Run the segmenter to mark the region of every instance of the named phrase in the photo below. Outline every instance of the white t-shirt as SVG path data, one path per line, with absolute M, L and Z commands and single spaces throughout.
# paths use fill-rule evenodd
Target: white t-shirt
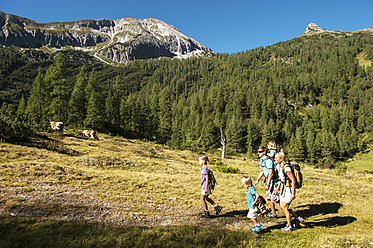
M 277 168 L 279 172 L 279 177 L 280 181 L 284 183 L 286 178 L 285 173 L 289 172 L 290 170 L 291 172 L 291 167 L 289 166 L 284 167 L 286 168 L 281 167 L 280 164 L 276 164 L 276 166 L 278 166 Z

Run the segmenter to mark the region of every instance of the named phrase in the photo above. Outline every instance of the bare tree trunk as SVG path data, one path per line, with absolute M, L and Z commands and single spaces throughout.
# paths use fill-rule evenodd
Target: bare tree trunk
M 221 137 L 221 143 L 223 147 L 222 150 L 222 154 L 221 158 L 225 158 L 226 144 L 226 138 L 223 132 L 222 126 L 220 127 Z

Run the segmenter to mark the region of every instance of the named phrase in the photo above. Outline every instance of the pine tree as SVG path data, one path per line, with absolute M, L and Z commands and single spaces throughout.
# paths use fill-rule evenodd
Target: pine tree
M 297 161 L 301 162 L 305 160 L 305 143 L 303 139 L 303 131 L 301 127 L 299 127 L 296 129 L 296 133 L 292 135 L 290 141 L 288 149 L 289 151 L 289 157 L 294 160 Z
M 50 88 L 46 84 L 44 80 L 44 76 L 39 68 L 37 76 L 33 82 L 32 89 L 30 93 L 30 96 L 27 103 L 26 112 L 36 126 L 39 127 L 45 126 L 49 123 L 47 117 L 49 111 L 51 98 L 50 97 Z
M 167 142 L 171 137 L 171 130 L 172 124 L 171 109 L 172 105 L 171 104 L 171 97 L 170 93 L 168 89 L 166 89 L 163 93 L 159 94 L 161 95 L 159 99 L 159 106 L 158 123 L 159 123 L 157 132 L 159 141 L 163 143 Z
M 105 108 L 104 99 L 102 95 L 102 92 L 97 89 L 93 89 L 89 98 L 87 108 L 87 116 L 85 120 L 85 125 L 93 129 L 94 130 L 101 130 L 104 128 L 105 114 Z
M 261 144 L 261 139 L 262 141 L 261 134 L 261 127 L 258 120 L 257 120 L 253 118 L 253 119 L 250 120 L 247 126 L 247 153 L 249 157 L 252 157 L 257 156 L 256 152 L 258 148 Z
M 105 118 L 105 100 L 102 91 L 97 82 L 96 72 L 92 71 L 88 80 L 88 84 L 85 90 L 86 93 L 89 93 L 89 99 L 87 105 L 87 115 L 84 123 L 85 125 L 90 127 L 95 130 L 97 129 L 100 130 L 104 128 Z
M 334 134 L 326 130 L 323 130 L 322 133 L 322 138 L 321 143 L 322 147 L 321 152 L 321 156 L 325 158 L 335 158 L 337 154 L 337 144 L 336 139 Z
M 88 102 L 86 94 L 85 89 L 87 86 L 87 79 L 85 75 L 86 73 L 86 66 L 83 66 L 77 76 L 75 85 L 69 101 L 69 122 L 74 124 L 78 126 L 82 126 L 86 117 L 87 106 L 87 102 Z
M 46 83 L 50 85 L 51 89 L 50 98 L 51 96 L 51 102 L 49 115 L 52 121 L 61 121 L 63 122 L 67 120 L 68 114 L 68 97 L 69 97 L 66 86 L 66 79 L 65 62 L 63 56 L 59 53 L 54 59 L 54 64 L 49 67 L 46 73 L 45 79 Z
M 121 103 L 120 96 L 122 95 L 122 91 L 120 83 L 120 79 L 118 76 L 112 89 L 109 90 L 109 93 L 107 98 L 106 99 L 106 122 L 109 126 L 109 130 L 110 129 L 117 132 L 119 131 L 121 117 L 120 119 L 120 101 Z
M 23 95 L 22 96 L 22 97 L 19 103 L 17 111 L 17 115 L 19 115 L 20 116 L 25 114 L 26 112 L 26 106 L 27 108 L 26 102 Z

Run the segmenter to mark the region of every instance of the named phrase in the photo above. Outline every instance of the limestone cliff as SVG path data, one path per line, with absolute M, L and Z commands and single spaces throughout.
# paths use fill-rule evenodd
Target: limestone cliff
M 163 57 L 174 58 L 186 58 L 194 56 L 211 56 L 215 53 L 210 49 L 191 38 L 183 34 L 174 27 L 162 21 L 152 18 L 144 19 L 126 18 L 114 20 L 103 19 L 97 20 L 88 20 L 68 22 L 39 23 L 29 19 L 9 14 L 4 13 L 0 11 L 0 44 L 4 46 L 17 46 L 25 48 L 37 48 L 46 47 L 54 51 L 68 47 L 89 52 L 98 58 L 107 62 L 113 62 L 124 63 L 138 59 L 151 59 Z

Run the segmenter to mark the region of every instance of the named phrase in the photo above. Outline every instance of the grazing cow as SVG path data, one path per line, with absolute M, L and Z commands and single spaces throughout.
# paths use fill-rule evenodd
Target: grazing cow
M 50 123 L 52 130 L 53 130 L 62 134 L 63 134 L 63 130 L 64 126 L 63 122 L 50 122 Z
M 98 139 L 97 135 L 96 137 L 96 132 L 91 130 L 84 130 L 82 133 L 82 135 L 93 139 Z

